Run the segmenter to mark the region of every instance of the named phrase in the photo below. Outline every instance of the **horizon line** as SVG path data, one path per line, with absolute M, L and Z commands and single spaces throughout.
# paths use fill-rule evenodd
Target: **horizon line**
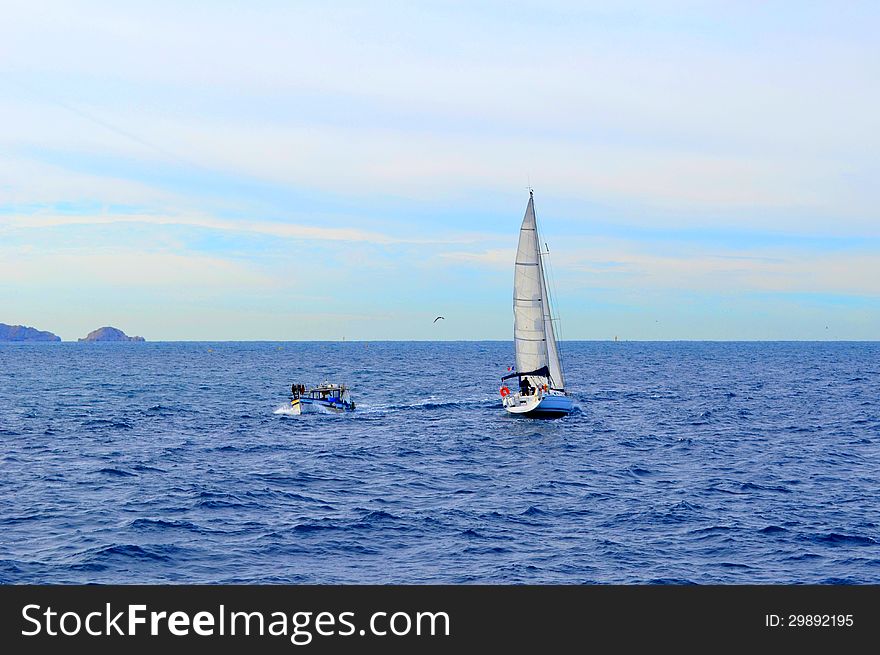
M 513 339 L 347 339 L 184 339 L 167 339 L 136 341 L 85 341 L 81 339 L 71 340 L 63 340 L 57 341 L 26 341 L 0 340 L 0 345 L 13 344 L 83 344 L 87 345 L 98 344 L 195 343 L 480 343 L 489 342 L 494 343 L 513 342 Z M 880 343 L 880 339 L 729 339 L 705 339 L 691 338 L 669 339 L 605 339 L 573 339 L 557 340 L 561 343 L 622 343 L 626 342 L 645 343 Z

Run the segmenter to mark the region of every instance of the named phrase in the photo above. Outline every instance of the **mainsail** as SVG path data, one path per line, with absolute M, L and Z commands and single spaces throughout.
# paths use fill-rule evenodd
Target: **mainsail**
M 547 366 L 552 388 L 564 389 L 564 378 L 560 361 L 552 318 L 537 229 L 533 197 L 531 193 L 521 228 L 515 265 L 514 296 L 513 300 L 515 321 L 514 332 L 517 371 L 521 373 L 536 371 Z

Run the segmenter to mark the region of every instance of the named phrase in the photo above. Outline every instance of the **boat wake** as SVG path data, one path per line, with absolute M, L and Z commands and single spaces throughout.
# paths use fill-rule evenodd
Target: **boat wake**
M 312 414 L 317 414 L 336 415 L 344 413 L 316 404 L 312 404 L 307 406 L 303 406 L 301 412 L 286 404 L 279 407 L 274 410 L 272 414 L 286 416 L 298 416 Z
M 363 413 L 385 413 L 416 410 L 428 410 L 462 408 L 490 408 L 499 406 L 498 401 L 486 395 L 478 397 L 460 398 L 453 401 L 439 399 L 433 396 L 409 403 L 395 404 L 381 404 L 373 405 L 359 404 L 357 411 Z

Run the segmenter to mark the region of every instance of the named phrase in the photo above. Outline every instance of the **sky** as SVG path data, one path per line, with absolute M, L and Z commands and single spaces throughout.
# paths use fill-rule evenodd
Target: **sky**
M 880 339 L 880 6 L 875 2 L 251 2 L 151 2 L 4 2 L 0 33 L 0 322 L 34 326 L 73 340 L 104 324 L 153 340 L 512 339 L 513 259 L 529 186 L 533 187 L 541 237 L 548 244 L 562 339 Z

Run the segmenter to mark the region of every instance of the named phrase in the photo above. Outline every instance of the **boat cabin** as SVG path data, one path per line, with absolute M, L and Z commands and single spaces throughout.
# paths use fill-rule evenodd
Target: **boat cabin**
M 295 399 L 299 398 L 323 401 L 341 401 L 345 399 L 349 388 L 345 384 L 324 383 L 315 387 L 309 388 L 301 384 L 295 384 L 291 385 L 291 393 Z

